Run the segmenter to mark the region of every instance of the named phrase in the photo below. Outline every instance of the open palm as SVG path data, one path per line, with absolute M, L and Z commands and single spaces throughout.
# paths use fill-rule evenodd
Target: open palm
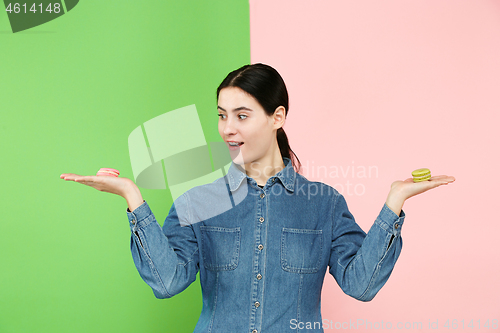
M 69 181 L 74 181 L 94 188 L 100 191 L 116 194 L 124 197 L 126 192 L 130 187 L 135 185 L 132 180 L 123 177 L 103 176 L 85 176 L 69 173 L 60 174 L 60 178 Z
M 455 178 L 452 176 L 441 175 L 432 177 L 427 181 L 418 182 L 414 183 L 413 178 L 409 178 L 403 181 L 396 181 L 391 184 L 391 190 L 400 194 L 403 198 L 407 199 L 411 197 L 424 192 L 442 185 L 446 185 L 447 184 L 455 181 Z

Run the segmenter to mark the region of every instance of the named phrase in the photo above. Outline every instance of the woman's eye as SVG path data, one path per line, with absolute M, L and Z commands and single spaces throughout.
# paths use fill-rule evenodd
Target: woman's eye
M 240 114 L 239 116 L 238 114 L 238 118 L 241 120 L 245 119 L 246 117 L 247 119 L 247 115 Z M 224 114 L 219 113 L 218 116 L 222 119 L 226 119 L 227 116 Z

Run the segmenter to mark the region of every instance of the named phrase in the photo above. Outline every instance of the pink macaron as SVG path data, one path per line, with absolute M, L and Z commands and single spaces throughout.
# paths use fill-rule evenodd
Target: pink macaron
M 111 176 L 118 177 L 120 173 L 118 170 L 110 168 L 102 168 L 97 172 L 97 176 Z

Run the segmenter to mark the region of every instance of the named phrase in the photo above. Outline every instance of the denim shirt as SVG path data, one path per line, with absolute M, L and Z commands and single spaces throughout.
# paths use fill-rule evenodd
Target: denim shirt
M 323 281 L 327 270 L 335 279 L 343 292 L 361 301 L 370 301 L 388 280 L 402 247 L 401 230 L 405 215 L 403 211 L 398 217 L 385 203 L 367 234 L 360 228 L 349 211 L 344 197 L 333 188 L 323 183 L 310 181 L 295 172 L 289 158 L 283 158 L 285 168 L 269 179 L 263 188 L 232 163 L 226 175 L 209 184 L 195 187 L 175 200 L 162 228 L 157 222 L 146 201 L 132 212 L 126 209 L 131 229 L 131 249 L 134 262 L 142 278 L 152 289 L 156 298 L 169 298 L 185 290 L 195 279 L 199 271 L 203 302 L 202 310 L 194 332 L 218 332 L 279 333 L 296 331 L 307 332 L 323 332 L 321 312 L 321 293 Z

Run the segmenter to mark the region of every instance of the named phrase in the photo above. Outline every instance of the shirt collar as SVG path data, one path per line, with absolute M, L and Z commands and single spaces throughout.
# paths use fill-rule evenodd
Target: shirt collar
M 283 161 L 285 168 L 278 172 L 278 173 L 271 177 L 271 182 L 274 182 L 278 178 L 286 189 L 292 192 L 294 191 L 294 186 L 295 182 L 296 174 L 290 159 L 284 156 Z M 235 166 L 234 162 L 232 162 L 227 174 L 227 182 L 231 191 L 233 192 L 238 189 L 241 184 L 246 177 L 248 182 L 252 178 L 248 176 L 242 171 Z

